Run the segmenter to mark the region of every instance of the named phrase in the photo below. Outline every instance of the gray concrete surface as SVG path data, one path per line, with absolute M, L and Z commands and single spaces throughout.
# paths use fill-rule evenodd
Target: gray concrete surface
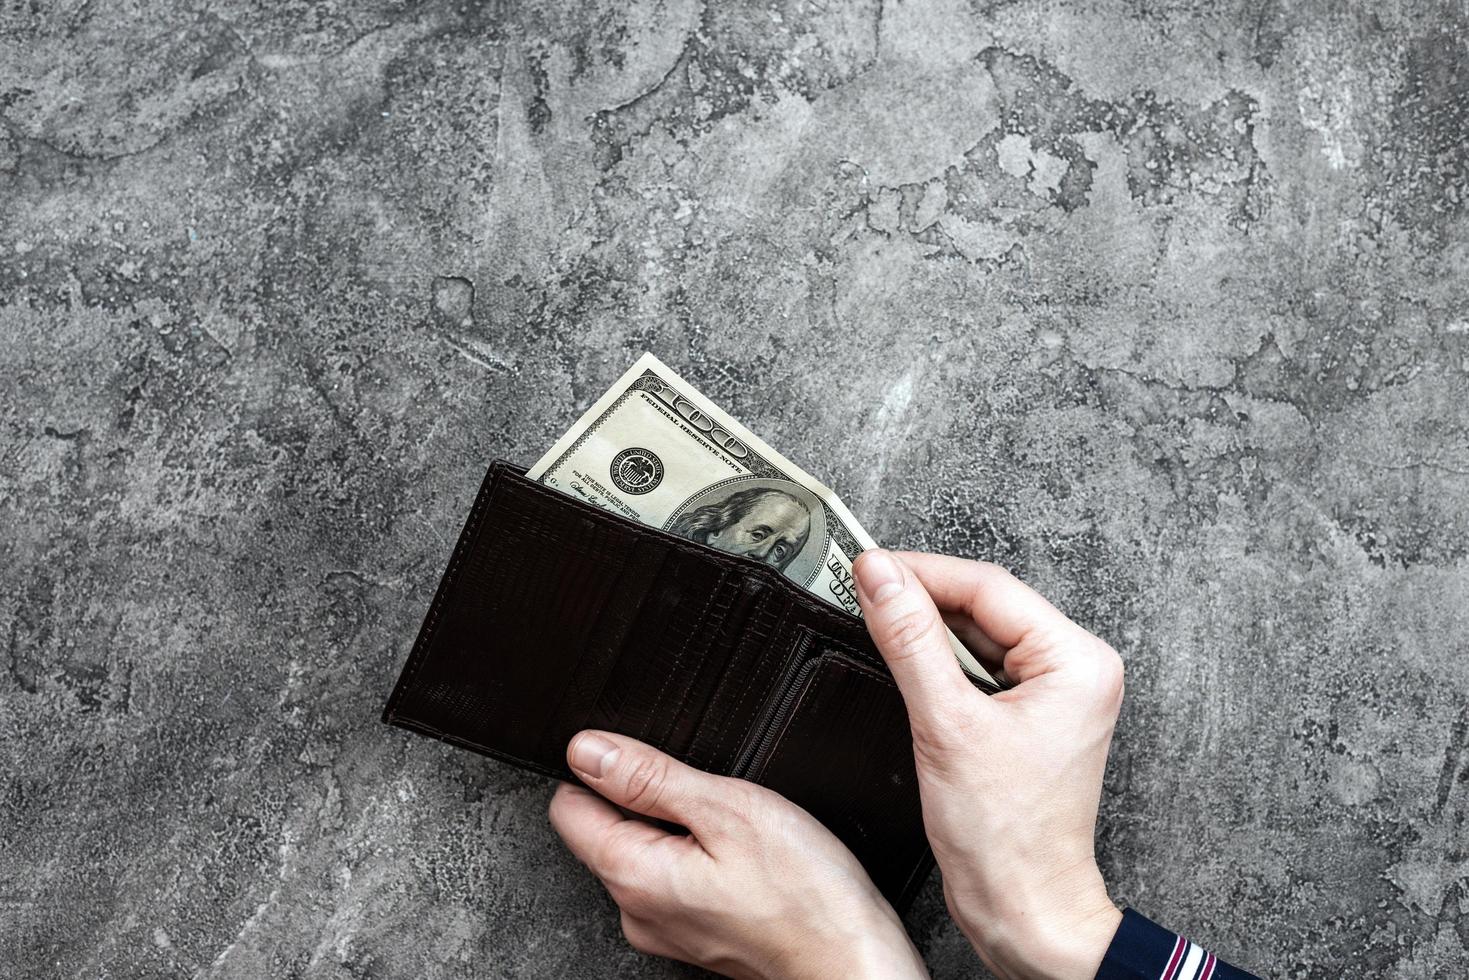
M 644 348 L 835 485 L 882 541 L 1005 561 L 1120 648 L 1130 685 L 1104 798 L 1099 845 L 1115 895 L 1270 977 L 1458 977 L 1469 973 L 1469 697 L 1469 284 L 1469 10 L 1457 3 L 802 2 L 471 3 L 132 0 L 0 7 L 0 612 L 6 668 L 0 672 L 0 974 L 9 977 L 672 977 L 691 971 L 638 957 L 621 942 L 612 907 L 546 828 L 547 783 L 376 721 L 487 461 L 533 459 Z M 944 913 L 936 879 L 909 919 L 937 978 L 984 975 Z

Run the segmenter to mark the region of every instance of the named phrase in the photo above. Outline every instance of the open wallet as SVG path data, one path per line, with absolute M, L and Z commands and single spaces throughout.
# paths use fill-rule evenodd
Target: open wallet
M 562 780 L 576 781 L 565 762 L 567 743 L 580 729 L 597 728 L 641 739 L 696 768 L 765 785 L 815 815 L 857 856 L 883 894 L 901 912 L 908 907 L 934 863 L 924 832 L 908 721 L 902 698 L 861 620 L 827 604 L 763 562 L 714 549 L 593 506 L 526 478 L 522 468 L 497 460 L 490 467 L 405 667 L 383 713 L 384 721 Z

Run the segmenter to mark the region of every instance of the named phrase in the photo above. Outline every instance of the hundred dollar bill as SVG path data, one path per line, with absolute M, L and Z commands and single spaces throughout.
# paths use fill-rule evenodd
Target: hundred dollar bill
M 851 566 L 860 551 L 877 545 L 834 493 L 721 410 L 649 352 L 644 354 L 527 473 L 528 477 L 613 512 L 727 552 L 747 556 L 773 566 L 798 585 L 841 610 L 861 618 Z M 951 644 L 965 672 L 992 689 L 997 682 L 950 633 Z

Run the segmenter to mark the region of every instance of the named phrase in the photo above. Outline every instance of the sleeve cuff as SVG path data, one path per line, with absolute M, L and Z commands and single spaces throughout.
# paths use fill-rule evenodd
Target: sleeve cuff
M 1097 980 L 1259 980 L 1251 975 L 1219 961 L 1215 956 L 1185 938 L 1159 926 L 1129 907 L 1124 910 L 1122 920 L 1097 973 Z

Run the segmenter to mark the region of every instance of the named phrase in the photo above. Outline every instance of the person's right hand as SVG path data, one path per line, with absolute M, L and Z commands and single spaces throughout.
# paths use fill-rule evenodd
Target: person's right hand
M 996 565 L 914 552 L 896 555 L 875 548 L 862 554 L 853 568 L 867 625 L 902 692 L 909 716 L 926 830 L 941 872 L 949 910 L 986 965 L 1001 978 L 1093 978 L 1122 917 L 1109 897 L 1095 859 L 1094 837 L 1104 766 L 1123 691 L 1121 660 L 1111 647 L 1064 616 L 1038 594 Z M 946 623 L 992 666 L 1000 665 L 1016 687 L 990 697 L 975 689 L 959 668 L 944 628 Z

